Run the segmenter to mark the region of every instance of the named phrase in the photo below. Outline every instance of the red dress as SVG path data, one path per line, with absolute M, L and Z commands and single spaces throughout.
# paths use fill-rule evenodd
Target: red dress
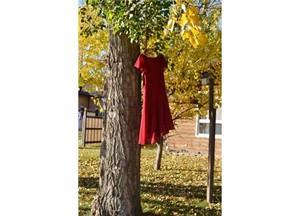
M 164 79 L 164 71 L 167 67 L 167 62 L 162 54 L 160 54 L 155 58 L 144 56 L 146 55 L 141 54 L 138 58 L 134 66 L 140 70 L 143 74 L 143 103 L 141 123 L 140 125 L 139 142 L 140 145 L 148 144 L 152 144 L 157 142 L 166 134 L 170 132 L 168 131 L 174 129 L 174 125 L 172 119 L 168 103 Z

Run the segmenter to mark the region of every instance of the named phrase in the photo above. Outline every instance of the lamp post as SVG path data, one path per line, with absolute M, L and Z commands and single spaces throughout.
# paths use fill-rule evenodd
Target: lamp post
M 211 204 L 213 192 L 214 175 L 214 171 L 215 151 L 215 136 L 216 116 L 216 110 L 214 107 L 214 79 L 213 75 L 208 72 L 203 72 L 201 81 L 202 85 L 209 85 L 209 118 L 210 122 L 209 127 L 209 137 L 208 158 L 208 169 L 207 190 L 207 202 Z

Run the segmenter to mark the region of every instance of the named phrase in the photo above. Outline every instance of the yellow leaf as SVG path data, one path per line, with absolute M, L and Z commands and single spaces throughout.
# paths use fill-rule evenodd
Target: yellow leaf
M 177 5 L 177 6 L 181 6 L 182 4 L 182 0 L 175 0 L 175 1 Z
M 191 33 L 188 31 L 183 30 L 182 32 L 181 30 L 181 35 L 183 39 L 184 40 L 189 38 Z
M 197 48 L 198 46 L 198 41 L 196 40 L 195 39 L 193 35 L 190 35 L 188 39 L 190 43 L 191 43 L 194 48 Z
M 200 34 L 198 38 L 198 41 L 200 46 L 204 46 L 207 42 L 208 40 L 207 36 L 204 34 Z
M 167 29 L 164 29 L 163 34 L 164 37 L 166 37 L 168 33 Z
M 186 25 L 188 21 L 185 13 L 183 13 L 181 18 L 179 22 L 177 23 L 182 27 Z
M 105 66 L 106 65 L 102 62 L 98 60 L 96 60 L 94 64 L 96 65 L 94 66 L 101 68 Z
M 197 27 L 199 26 L 199 22 L 198 17 L 199 9 L 195 7 L 191 6 L 187 9 L 186 15 L 189 22 L 191 22 L 192 26 L 197 26 Z
M 193 15 L 198 17 L 199 9 L 197 7 L 191 6 L 187 9 L 187 13 L 190 15 Z
M 167 29 L 171 31 L 172 32 L 174 27 L 175 21 L 173 19 L 169 19 L 167 27 Z
M 192 33 L 197 36 L 198 35 L 201 33 L 198 29 L 194 28 L 191 28 Z
M 177 15 L 177 11 L 176 8 L 172 7 L 171 10 L 171 11 L 173 15 Z
M 195 49 L 196 48 L 198 47 L 198 42 L 196 38 L 192 33 L 191 31 L 187 31 L 183 30 L 181 33 L 183 40 L 188 39 L 188 40 L 192 45 Z

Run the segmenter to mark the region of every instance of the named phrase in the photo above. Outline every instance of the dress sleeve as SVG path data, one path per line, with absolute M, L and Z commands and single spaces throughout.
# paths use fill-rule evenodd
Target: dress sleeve
M 144 68 L 144 60 L 142 55 L 139 55 L 139 56 L 136 61 L 134 65 L 134 67 L 138 68 L 143 74 Z

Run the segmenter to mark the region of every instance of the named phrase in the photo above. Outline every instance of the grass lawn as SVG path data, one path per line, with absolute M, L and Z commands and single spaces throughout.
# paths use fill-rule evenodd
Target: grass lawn
M 155 171 L 154 166 L 156 150 L 153 145 L 148 148 L 143 147 L 141 151 L 141 202 L 143 211 L 145 215 L 186 215 L 213 216 L 221 215 L 221 159 L 216 159 L 215 163 L 213 203 L 209 206 L 206 201 L 207 169 L 208 162 L 207 158 L 191 156 L 173 155 L 163 153 L 161 171 Z M 79 161 L 78 165 L 79 179 L 79 216 L 89 215 L 91 204 L 97 190 L 99 177 L 98 172 L 98 167 L 100 151 L 100 145 L 89 145 L 84 149 L 79 146 Z

